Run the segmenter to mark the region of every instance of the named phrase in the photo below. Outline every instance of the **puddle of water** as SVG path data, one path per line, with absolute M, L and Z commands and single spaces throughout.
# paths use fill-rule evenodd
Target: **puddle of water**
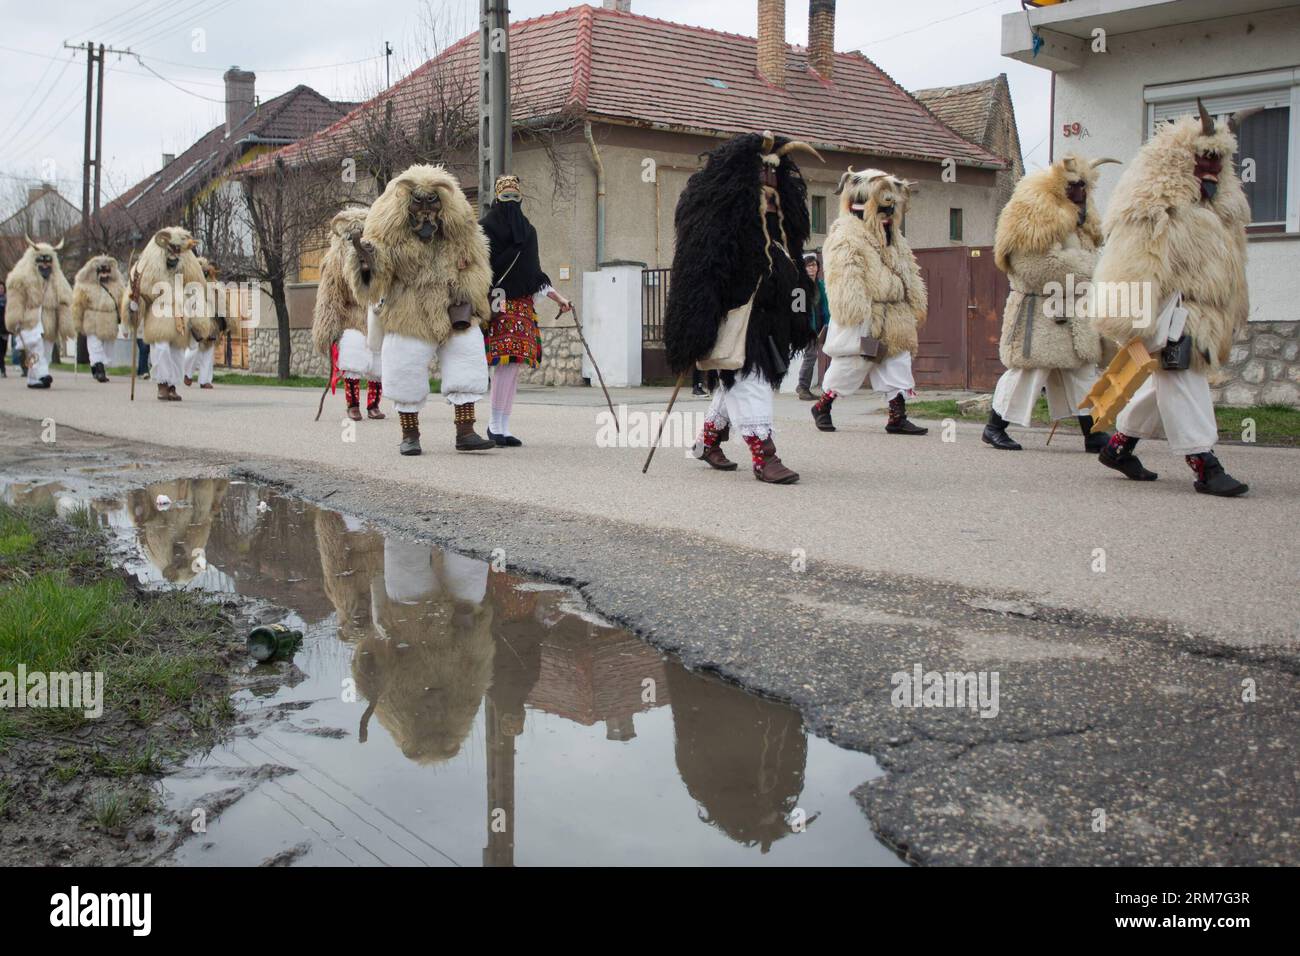
M 63 511 L 85 506 L 125 544 L 123 562 L 149 585 L 246 594 L 290 609 L 286 622 L 306 633 L 292 667 L 248 669 L 282 677 L 234 695 L 243 717 L 228 741 L 163 781 L 165 802 L 188 818 L 202 806 L 210 819 L 177 853 L 178 864 L 251 866 L 284 852 L 297 864 L 358 865 L 665 864 L 901 864 L 875 837 L 849 791 L 881 773 L 874 760 L 807 734 L 796 711 L 687 670 L 589 611 L 573 590 L 492 571 L 485 562 L 371 530 L 363 521 L 244 483 L 205 479 L 163 482 L 114 498 L 70 478 L 62 482 L 0 484 L 0 499 L 31 504 L 52 500 Z

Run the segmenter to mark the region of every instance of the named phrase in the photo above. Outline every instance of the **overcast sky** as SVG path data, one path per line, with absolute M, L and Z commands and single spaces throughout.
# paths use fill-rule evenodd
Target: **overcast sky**
M 302 82 L 337 100 L 364 98 L 383 85 L 383 41 L 393 43 L 392 74 L 394 81 L 424 60 L 418 37 L 431 7 L 444 32 L 457 37 L 476 29 L 479 0 L 184 0 L 4 0 L 0 29 L 0 211 L 6 212 L 18 180 L 53 176 L 66 196 L 80 205 L 86 55 L 62 48 L 88 39 L 137 51 L 162 80 L 128 57 L 108 56 L 104 108 L 104 202 L 159 167 L 161 153 L 178 153 L 224 119 L 222 72 L 233 64 L 257 72 L 257 93 L 265 100 Z M 1027 168 L 1047 162 L 1049 73 L 999 56 L 1000 17 L 1021 8 L 1019 0 L 918 0 L 894 5 L 870 0 L 843 0 L 838 4 L 836 49 L 861 49 L 906 89 L 974 82 L 1006 71 L 1010 80 Z M 631 0 L 635 13 L 747 35 L 756 35 L 756 0 Z M 516 21 L 572 7 L 575 3 L 552 0 L 511 0 L 511 17 Z M 787 42 L 807 41 L 807 0 L 787 0 Z M 863 8 L 890 11 L 880 19 L 863 16 Z

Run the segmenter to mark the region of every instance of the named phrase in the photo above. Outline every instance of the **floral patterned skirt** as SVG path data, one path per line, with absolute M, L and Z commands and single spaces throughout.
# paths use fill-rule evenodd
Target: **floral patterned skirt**
M 490 366 L 504 365 L 514 362 L 536 367 L 540 364 L 542 353 L 541 339 L 532 296 L 506 300 L 504 313 L 493 313 L 485 340 L 487 361 Z

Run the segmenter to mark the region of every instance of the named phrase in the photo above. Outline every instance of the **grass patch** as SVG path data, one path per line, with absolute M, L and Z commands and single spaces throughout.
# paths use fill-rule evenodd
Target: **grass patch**
M 1266 405 L 1249 407 L 1215 407 L 1220 440 L 1242 442 L 1247 431 L 1247 420 L 1253 421 L 1255 431 L 1254 442 L 1259 444 L 1300 447 L 1300 409 L 1279 405 Z M 951 418 L 960 421 L 987 422 L 987 414 L 964 414 L 958 409 L 956 400 L 934 400 L 930 401 L 909 401 L 908 414 L 916 418 L 939 419 Z M 1032 419 L 1033 425 L 1051 425 L 1046 399 L 1040 398 L 1035 406 Z M 1077 429 L 1077 425 L 1071 421 L 1062 421 L 1059 427 Z
M 109 796 L 96 797 L 87 789 L 78 802 L 81 817 L 107 831 L 139 814 L 138 801 L 118 792 L 140 787 L 139 779 L 159 774 L 188 747 L 212 742 L 234 715 L 225 680 L 230 632 L 218 606 L 189 591 L 141 592 L 105 560 L 106 540 L 88 513 L 74 511 L 60 518 L 51 510 L 20 509 L 0 504 L 0 672 L 67 672 L 102 674 L 103 716 L 87 717 L 95 702 L 84 698 L 85 707 L 33 707 L 0 709 L 0 749 L 4 762 L 45 787 L 60 787 L 106 777 L 122 782 Z M 20 814 L 41 812 L 24 806 Z
M 110 376 L 130 377 L 132 371 L 130 366 L 115 366 L 113 367 L 106 367 L 105 372 Z M 50 364 L 51 371 L 64 371 L 70 374 L 74 374 L 74 367 L 73 363 L 61 360 Z M 89 374 L 90 364 L 83 363 L 75 367 L 75 371 L 80 374 Z
M 110 641 L 122 639 L 131 633 L 130 604 L 125 602 L 125 586 L 118 580 L 105 580 L 83 585 L 72 584 L 66 572 L 47 571 L 13 584 L 0 593 L 0 671 L 15 672 L 20 662 L 29 671 L 70 671 Z
M 274 387 L 305 388 L 324 390 L 330 379 L 325 376 L 304 376 L 292 375 L 285 379 L 280 379 L 274 376 L 262 375 L 240 372 L 226 372 L 222 373 L 214 373 L 214 384 Z M 440 388 L 440 379 L 430 378 L 430 391 L 436 394 Z

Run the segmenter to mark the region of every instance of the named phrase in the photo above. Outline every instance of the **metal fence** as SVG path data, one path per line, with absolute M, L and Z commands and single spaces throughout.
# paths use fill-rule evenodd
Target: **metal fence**
M 662 343 L 664 338 L 663 325 L 671 273 L 671 269 L 644 269 L 642 273 L 642 343 Z

